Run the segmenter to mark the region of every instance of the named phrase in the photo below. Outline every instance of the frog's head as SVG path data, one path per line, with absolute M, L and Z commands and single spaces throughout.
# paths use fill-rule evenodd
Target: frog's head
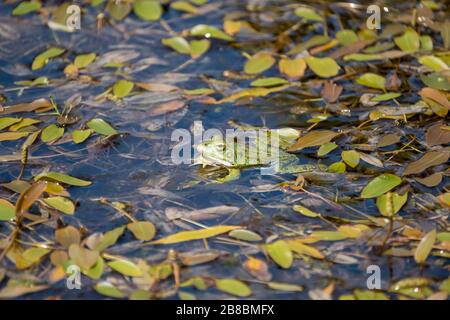
M 220 165 L 230 167 L 234 165 L 232 162 L 230 162 L 229 152 L 227 152 L 227 145 L 225 140 L 221 137 L 217 136 L 213 136 L 213 137 L 207 140 L 202 141 L 196 148 L 199 154 L 196 162 L 204 166 L 209 165 L 216 166 Z

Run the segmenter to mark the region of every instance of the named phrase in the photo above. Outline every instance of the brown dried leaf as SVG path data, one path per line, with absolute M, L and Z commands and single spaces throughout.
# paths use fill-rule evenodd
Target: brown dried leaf
M 32 205 L 35 201 L 39 199 L 45 190 L 47 186 L 47 181 L 39 181 L 32 184 L 30 188 L 29 188 L 24 192 L 20 195 L 16 203 L 15 212 L 18 218 L 22 217 Z
M 11 106 L 7 107 L 5 107 L 3 111 L 0 111 L 0 115 L 4 115 L 9 114 L 21 112 L 29 112 L 34 111 L 39 109 L 44 110 L 46 110 L 52 108 L 52 106 L 50 102 L 46 99 L 42 98 L 35 100 L 30 103 L 24 103 Z
M 415 180 L 420 183 L 428 187 L 433 187 L 438 185 L 441 183 L 443 176 L 444 175 L 440 172 L 436 172 L 438 173 L 433 173 L 433 174 L 427 177 L 423 178 L 416 178 Z
M 419 159 L 413 162 L 408 164 L 403 174 L 404 175 L 416 174 L 421 172 L 425 170 L 430 167 L 438 165 L 445 163 L 449 160 L 450 155 L 450 151 L 444 150 L 438 151 L 432 151 L 428 152 L 423 156 Z
M 185 102 L 181 100 L 173 100 L 168 102 L 160 104 L 157 105 L 150 110 L 149 113 L 150 116 L 157 116 L 173 112 L 182 108 L 185 106 Z
M 448 130 L 444 130 L 445 125 L 441 122 L 435 124 L 428 129 L 426 133 L 426 142 L 429 147 L 431 147 L 437 145 L 447 144 L 450 143 L 450 131 Z
M 343 89 L 343 87 L 337 84 L 332 81 L 326 81 L 323 88 L 321 92 L 321 94 L 325 101 L 329 103 L 333 103 L 337 101 L 337 100 L 341 94 Z
M 450 109 L 450 103 L 445 94 L 438 90 L 431 88 L 427 87 L 425 88 L 424 88 L 419 91 L 419 95 L 423 98 L 427 98 L 432 100 L 439 104 L 440 105 L 448 109 Z
M 402 137 L 397 134 L 387 134 L 383 136 L 382 136 L 378 142 L 377 145 L 378 149 L 379 148 L 395 144 L 399 142 L 401 138 Z
M 296 143 L 289 148 L 288 151 L 295 151 L 300 150 L 304 148 L 322 145 L 330 141 L 341 133 L 339 133 L 329 130 L 315 130 L 317 131 L 312 131 L 303 136 L 298 139 Z

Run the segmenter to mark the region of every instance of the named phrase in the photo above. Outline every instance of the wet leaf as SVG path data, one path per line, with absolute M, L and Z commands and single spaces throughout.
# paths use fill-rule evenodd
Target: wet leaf
M 77 186 L 88 186 L 92 184 L 92 182 L 80 179 L 64 174 L 56 172 L 44 172 L 35 177 L 36 182 L 37 181 L 44 178 L 54 180 L 68 185 Z
M 17 118 L 7 117 L 3 117 L 5 118 L 0 118 L 0 130 L 2 130 L 8 127 L 21 121 L 23 119 L 21 118 Z
M 378 142 L 377 145 L 378 148 L 389 146 L 395 144 L 399 142 L 401 138 L 402 137 L 397 134 L 387 134 L 383 136 L 382 136 Z
M 294 205 L 293 208 L 293 210 L 302 214 L 303 215 L 308 217 L 315 218 L 320 216 L 320 214 L 313 211 L 303 206 L 299 205 Z
M 349 150 L 345 151 L 342 151 L 341 156 L 344 162 L 349 166 L 353 168 L 355 168 L 359 163 L 360 159 L 360 155 L 357 151 L 353 150 Z
M 42 53 L 35 57 L 32 64 L 32 70 L 37 70 L 43 68 L 48 62 L 51 59 L 59 56 L 65 52 L 65 50 L 60 48 L 50 48 Z
M 442 182 L 443 176 L 444 175 L 440 172 L 436 172 L 438 173 L 434 173 L 427 177 L 423 178 L 416 178 L 415 180 L 423 185 L 427 186 L 428 187 L 433 187 L 438 185 Z
M 446 96 L 441 92 L 438 90 L 431 88 L 424 88 L 419 91 L 420 96 L 425 99 L 430 99 L 443 107 L 447 110 L 449 110 L 450 108 L 450 103 Z
M 405 52 L 412 53 L 418 51 L 420 47 L 420 39 L 418 34 L 415 30 L 411 28 L 408 28 L 402 36 L 396 37 L 394 39 L 395 44 L 403 51 Z
M 306 64 L 305 60 L 301 58 L 293 59 L 286 58 L 282 58 L 279 62 L 279 65 L 278 65 L 280 72 L 286 75 L 290 78 L 293 79 L 297 79 L 303 76 L 306 69 Z
M 215 27 L 202 24 L 200 24 L 195 26 L 190 30 L 190 34 L 194 36 L 203 36 L 207 38 L 214 38 L 222 40 L 230 41 L 234 39 L 219 29 Z
M 288 81 L 282 78 L 274 77 L 269 77 L 267 78 L 261 78 L 254 81 L 252 81 L 250 85 L 256 87 L 269 87 L 273 86 L 286 84 L 289 83 Z
M 275 62 L 275 60 L 270 53 L 262 52 L 261 52 L 254 55 L 248 59 L 244 66 L 244 71 L 249 74 L 258 74 L 263 72 L 267 70 L 272 67 Z
M 374 198 L 379 196 L 389 191 L 402 183 L 402 179 L 395 175 L 391 174 L 382 174 L 370 181 L 363 189 L 361 193 L 361 198 L 367 199 L 368 198 Z
M 324 259 L 325 257 L 319 250 L 311 246 L 305 244 L 300 241 L 294 240 L 287 240 L 287 243 L 290 249 L 294 252 L 300 255 L 306 255 L 319 259 Z
M 95 245 L 94 249 L 100 252 L 101 252 L 108 248 L 116 243 L 118 239 L 123 233 L 125 229 L 125 227 L 120 227 L 113 229 L 103 234 L 100 241 Z
M 152 242 L 154 244 L 170 244 L 201 239 L 205 239 L 211 237 L 212 237 L 228 232 L 232 230 L 242 228 L 239 226 L 228 226 L 225 225 L 221 226 L 217 226 L 206 228 L 201 230 L 189 231 L 183 231 Z
M 8 201 L 4 199 L 0 199 L 0 221 L 7 221 L 13 219 L 15 216 L 15 206 Z
M 323 58 L 319 58 L 310 56 L 311 57 L 306 57 L 305 60 L 309 68 L 317 75 L 321 77 L 327 78 L 335 76 L 339 73 L 340 67 L 336 62 L 334 59 L 327 57 Z
M 285 241 L 281 240 L 278 240 L 272 243 L 268 244 L 267 243 L 264 247 L 268 254 L 272 259 L 272 260 L 280 266 L 285 269 L 287 269 L 291 267 L 293 262 L 293 257 L 292 252 L 288 245 Z
M 418 59 L 421 64 L 426 66 L 437 72 L 450 69 L 448 65 L 443 61 L 439 58 L 434 56 L 423 56 Z
M 109 262 L 108 265 L 114 270 L 126 276 L 135 277 L 139 277 L 143 275 L 142 271 L 137 265 L 130 261 L 126 260 L 114 260 L 116 261 Z
M 426 133 L 426 142 L 429 147 L 431 147 L 437 145 L 441 145 L 450 143 L 450 130 L 445 129 L 445 125 L 441 122 L 438 122 L 429 128 Z
M 78 244 L 72 243 L 69 247 L 69 256 L 78 267 L 85 269 L 89 269 L 94 266 L 94 265 L 97 261 L 99 255 L 98 251 L 91 250 L 84 248 Z
M 25 137 L 29 135 L 29 133 L 27 132 L 3 132 L 5 133 L 0 133 L 0 142 L 3 141 L 14 141 Z
M 299 17 L 312 21 L 317 21 L 321 22 L 325 19 L 321 16 L 314 10 L 310 8 L 306 7 L 300 7 L 295 10 L 295 14 Z
M 327 155 L 328 153 L 332 151 L 338 147 L 336 143 L 332 142 L 328 142 L 326 143 L 321 145 L 317 152 L 317 155 L 320 157 Z
M 134 12 L 137 16 L 143 20 L 148 21 L 154 21 L 159 20 L 162 15 L 163 11 L 163 10 L 159 1 L 153 0 L 138 0 L 133 4 L 133 8 Z
M 415 261 L 419 264 L 423 264 L 425 262 L 431 251 L 433 246 L 436 239 L 436 230 L 433 229 L 433 230 L 426 234 L 421 240 L 415 251 L 414 256 Z
M 439 151 L 431 151 L 426 153 L 419 159 L 415 161 L 408 164 L 405 169 L 403 173 L 404 176 L 413 174 L 417 174 L 431 167 L 445 163 L 449 160 L 450 155 L 450 151 L 443 150 Z
M 91 53 L 87 54 L 77 55 L 74 61 L 74 65 L 79 69 L 85 68 L 93 62 L 96 58 L 96 54 L 95 53 Z
M 83 142 L 87 139 L 88 139 L 91 134 L 92 134 L 92 130 L 88 129 L 84 130 L 74 130 L 72 134 L 72 138 L 74 142 L 74 143 L 79 144 Z
M 230 231 L 228 235 L 236 239 L 245 241 L 254 242 L 262 241 L 263 240 L 261 236 L 254 232 L 249 230 L 243 229 L 237 229 Z
M 37 263 L 46 255 L 51 251 L 48 249 L 37 247 L 26 249 L 16 261 L 16 267 L 19 269 L 25 269 Z
M 385 78 L 377 74 L 371 73 L 365 73 L 356 80 L 358 84 L 366 86 L 372 88 L 384 90 L 385 88 Z
M 64 213 L 69 215 L 73 215 L 75 211 L 75 206 L 73 202 L 69 199 L 64 197 L 56 196 L 58 197 L 52 197 L 43 199 L 44 202 L 50 206 Z
M 225 279 L 216 279 L 215 282 L 217 289 L 226 293 L 240 297 L 247 297 L 251 295 L 252 293 L 251 289 L 244 283 L 241 281 L 234 279 L 228 278 Z
M 377 198 L 376 203 L 378 209 L 383 216 L 390 217 L 394 216 L 403 206 L 407 202 L 408 196 L 407 192 L 402 195 L 395 193 L 389 192 L 383 195 L 382 195 Z
M 13 10 L 12 14 L 15 16 L 25 15 L 26 14 L 37 11 L 41 8 L 41 4 L 40 1 L 23 1 Z
M 96 284 L 95 289 L 99 294 L 109 297 L 116 298 L 124 298 L 126 295 L 115 286 L 107 281 L 103 281 Z
M 329 142 L 334 138 L 340 134 L 330 130 L 315 130 L 317 131 L 312 131 L 303 136 L 298 139 L 296 143 L 289 148 L 289 151 L 297 151 L 305 148 L 322 145 Z
M 147 221 L 137 221 L 131 223 L 127 225 L 127 227 L 133 234 L 138 240 L 144 241 L 148 241 L 154 238 L 156 231 L 155 227 L 151 222 Z
M 277 291 L 294 292 L 299 292 L 303 291 L 303 287 L 299 285 L 285 283 L 275 282 L 268 282 L 267 285 L 270 289 L 277 290 Z
M 92 130 L 97 133 L 102 135 L 109 136 L 118 134 L 118 131 L 112 127 L 112 126 L 102 119 L 93 119 L 88 122 L 87 121 L 87 126 Z
M 61 228 L 55 231 L 55 240 L 65 247 L 65 248 L 69 248 L 71 244 L 79 245 L 81 240 L 81 235 L 79 231 L 79 230 L 72 226 L 68 226 L 64 228 Z
M 43 181 L 39 181 L 34 183 L 25 191 L 20 195 L 16 203 L 15 208 L 15 213 L 17 217 L 21 217 L 23 214 L 27 213 L 28 209 L 40 198 L 44 191 L 47 185 L 47 183 Z
M 42 130 L 41 136 L 41 140 L 46 143 L 53 142 L 57 140 L 63 136 L 65 131 L 63 127 L 59 127 L 55 124 L 51 124 Z
M 163 39 L 161 40 L 164 45 L 168 46 L 179 53 L 184 54 L 191 54 L 191 47 L 188 41 L 182 37 L 171 37 L 173 38 L 169 38 Z
M 116 98 L 123 98 L 129 95 L 133 89 L 134 87 L 134 83 L 130 81 L 126 80 L 118 80 L 114 85 L 112 89 L 113 89 L 113 93 Z
M 310 237 L 315 238 L 318 240 L 325 241 L 337 241 L 342 240 L 346 238 L 346 236 L 339 232 L 333 231 L 316 231 L 311 233 Z
M 380 94 L 382 95 L 377 95 L 370 100 L 374 102 L 379 102 L 391 100 L 397 98 L 401 96 L 401 94 L 399 93 L 389 92 L 391 93 Z

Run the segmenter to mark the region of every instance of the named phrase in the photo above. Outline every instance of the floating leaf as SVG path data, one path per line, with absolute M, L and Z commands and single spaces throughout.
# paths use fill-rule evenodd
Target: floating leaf
M 334 138 L 340 134 L 330 130 L 315 130 L 317 131 L 312 131 L 303 136 L 298 139 L 296 143 L 289 148 L 289 151 L 295 151 L 310 147 L 322 145 L 329 142 Z
M 426 66 L 437 72 L 450 69 L 448 65 L 438 57 L 432 56 L 428 55 L 430 56 L 423 56 L 418 59 L 421 64 Z
M 154 21 L 159 20 L 162 15 L 163 11 L 162 7 L 159 1 L 153 0 L 137 0 L 133 5 L 133 9 L 135 14 L 140 18 L 143 20 L 148 21 Z
M 21 118 L 17 118 L 7 117 L 3 117 L 5 118 L 0 118 L 0 130 L 2 130 L 8 127 L 21 121 L 23 119 Z
M 0 142 L 3 141 L 14 141 L 20 139 L 29 135 L 29 133 L 27 132 L 3 132 L 5 133 L 0 133 Z
M 57 196 L 57 197 L 46 198 L 42 200 L 50 206 L 66 214 L 73 215 L 75 211 L 75 206 L 73 202 L 71 200 L 64 197 Z
M 91 53 L 87 54 L 77 55 L 74 61 L 74 65 L 79 69 L 85 68 L 93 62 L 96 58 L 96 54 L 95 53 Z
M 429 255 L 436 240 L 436 231 L 434 228 L 433 230 L 426 234 L 421 240 L 414 253 L 414 258 L 417 264 L 423 264 L 426 260 Z
M 300 17 L 309 20 L 314 21 L 318 21 L 320 22 L 324 21 L 324 18 L 317 13 L 317 12 L 310 8 L 306 7 L 300 7 L 295 10 L 295 14 Z
M 229 41 L 233 40 L 234 39 L 222 31 L 215 27 L 202 24 L 200 24 L 195 26 L 190 30 L 190 34 L 194 36 L 203 36 L 207 38 L 214 38 Z
M 35 181 L 45 178 L 57 181 L 66 184 L 74 186 L 88 186 L 92 184 L 92 182 L 76 178 L 65 174 L 54 172 L 44 172 L 39 175 L 35 177 Z
M 357 151 L 353 150 L 350 150 L 346 151 L 342 151 L 341 156 L 344 162 L 349 166 L 353 168 L 355 168 L 359 163 L 360 159 L 360 155 Z
M 32 12 L 37 11 L 41 8 L 41 2 L 39 1 L 23 1 L 13 10 L 12 14 L 15 16 L 24 15 Z
M 346 166 L 344 162 L 340 161 L 334 163 L 329 166 L 327 171 L 337 173 L 345 173 L 346 171 Z
M 126 260 L 116 260 L 114 261 L 108 263 L 108 264 L 111 268 L 120 273 L 126 276 L 135 277 L 139 277 L 143 275 L 142 271 L 137 265 L 130 261 Z
M 321 145 L 317 152 L 317 154 L 320 158 L 321 157 L 327 154 L 332 151 L 338 147 L 336 143 L 332 142 L 328 142 L 326 143 Z
M 268 254 L 272 259 L 276 263 L 283 268 L 287 269 L 291 267 L 293 262 L 293 257 L 292 252 L 288 245 L 286 242 L 287 241 L 279 240 L 269 244 L 266 244 L 264 247 Z
M 406 202 L 408 197 L 408 193 L 407 192 L 402 195 L 395 193 L 389 192 L 385 194 L 378 197 L 376 203 L 379 210 L 382 215 L 387 217 L 391 217 L 395 215 L 403 206 Z
M 302 255 L 306 255 L 319 259 L 324 259 L 325 257 L 319 250 L 311 246 L 305 244 L 300 241 L 294 240 L 287 240 L 288 245 L 291 250 L 296 253 Z
M 384 90 L 385 88 L 385 78 L 377 74 L 373 73 L 365 73 L 356 80 L 358 84 L 366 86 L 372 88 Z
M 254 232 L 249 230 L 243 229 L 236 229 L 231 231 L 230 231 L 228 235 L 231 237 L 241 240 L 246 241 L 253 242 L 257 242 L 263 240 L 261 236 Z
M 302 58 L 293 59 L 285 58 L 284 58 L 279 61 L 279 65 L 278 65 L 280 72 L 286 75 L 291 79 L 295 79 L 299 78 L 303 76 L 306 69 L 306 63 L 304 59 Z
M 182 37 L 177 36 L 179 37 L 166 38 L 161 40 L 164 45 L 168 46 L 179 53 L 184 54 L 191 54 L 191 47 L 187 40 Z
M 17 217 L 19 217 L 26 213 L 29 208 L 39 199 L 47 187 L 47 183 L 43 181 L 39 181 L 34 183 L 25 191 L 20 195 L 16 203 L 15 208 L 15 213 Z
M 176 10 L 184 11 L 189 13 L 193 14 L 197 13 L 197 8 L 190 3 L 186 1 L 176 1 L 171 3 L 170 7 Z
M 281 291 L 290 292 L 299 292 L 303 290 L 303 287 L 299 285 L 285 283 L 275 282 L 268 282 L 267 285 L 270 289 Z
M 97 261 L 99 256 L 99 252 L 97 251 L 86 249 L 79 245 L 74 243 L 69 246 L 69 251 L 68 249 L 69 256 L 73 262 L 81 268 L 86 269 L 90 269 Z
M 64 134 L 64 129 L 63 127 L 59 127 L 55 124 L 51 124 L 42 130 L 41 136 L 41 140 L 46 143 L 55 141 L 62 137 Z
M 73 244 L 79 245 L 81 240 L 81 235 L 79 231 L 79 230 L 72 226 L 68 226 L 64 228 L 61 228 L 55 231 L 55 240 L 65 247 L 66 248 L 68 248 Z
M 310 210 L 310 209 L 307 208 L 300 205 L 294 205 L 293 208 L 293 210 L 300 213 L 305 216 L 313 218 L 319 217 L 320 215 L 320 214 Z
M 15 216 L 15 206 L 6 200 L 2 199 L 0 199 L 0 221 L 7 221 L 13 219 Z
M 151 222 L 147 221 L 137 221 L 131 223 L 127 225 L 127 227 L 133 234 L 138 240 L 144 241 L 148 241 L 154 238 L 156 232 L 155 227 Z
M 274 77 L 269 77 L 267 78 L 261 78 L 256 80 L 250 83 L 252 84 L 249 85 L 256 87 L 268 87 L 285 84 L 289 83 L 288 81 L 282 78 Z
M 423 83 L 427 86 L 437 90 L 444 90 L 449 91 L 450 89 L 450 82 L 444 76 L 439 73 L 433 73 L 426 75 L 424 74 L 420 74 L 420 77 Z
M 396 37 L 394 39 L 395 44 L 403 51 L 405 52 L 412 53 L 418 51 L 420 47 L 420 39 L 418 34 L 415 30 L 411 28 L 408 28 L 402 36 Z
M 420 94 L 422 98 L 426 99 L 430 99 L 435 102 L 442 106 L 447 110 L 449 110 L 450 108 L 450 103 L 446 96 L 441 92 L 438 90 L 431 88 L 424 88 L 419 91 L 419 96 Z
M 436 172 L 436 173 L 430 175 L 430 176 L 423 178 L 415 178 L 416 181 L 428 187 L 433 187 L 438 185 L 442 182 L 443 176 L 444 175 L 440 172 Z
M 439 151 L 432 151 L 428 152 L 419 159 L 413 162 L 408 164 L 403 173 L 404 176 L 413 174 L 417 174 L 425 170 L 430 167 L 438 165 L 445 163 L 449 160 L 450 155 L 450 151 L 441 150 Z
M 125 229 L 125 227 L 121 226 L 123 227 L 118 227 L 107 232 L 103 234 L 100 241 L 99 241 L 95 247 L 95 250 L 101 252 L 108 248 L 116 243 L 118 239 L 123 233 Z
M 378 148 L 389 146 L 395 144 L 399 142 L 401 138 L 401 136 L 397 134 L 387 134 L 383 136 L 382 136 L 378 142 L 377 145 Z
M 321 77 L 327 78 L 335 76 L 339 73 L 340 67 L 336 62 L 335 60 L 329 57 L 321 58 L 319 58 L 310 56 L 305 58 L 305 60 L 309 68 L 317 75 Z
M 102 135 L 109 136 L 118 134 L 117 130 L 112 127 L 112 126 L 102 119 L 96 118 L 98 119 L 93 119 L 88 122 L 87 121 L 87 126 L 95 132 Z
M 103 295 L 106 296 L 114 298 L 124 298 L 126 295 L 115 286 L 107 281 L 103 281 L 96 284 L 95 289 L 98 293 Z
M 335 231 L 314 231 L 316 232 L 312 232 L 310 236 L 312 238 L 316 238 L 317 240 L 326 241 L 338 241 L 347 238 L 347 236 L 339 232 Z
M 126 80 L 118 80 L 114 85 L 112 89 L 113 91 L 114 96 L 117 98 L 122 98 L 127 96 L 130 94 L 134 87 L 134 83 L 130 81 Z
M 131 11 L 131 7 L 130 3 L 121 2 L 109 1 L 108 2 L 105 9 L 113 19 L 117 20 L 121 20 L 125 18 Z
M 242 228 L 239 226 L 229 226 L 223 225 L 221 226 L 216 226 L 200 230 L 190 231 L 183 231 L 152 242 L 154 244 L 171 244 L 180 242 L 196 240 L 200 239 L 204 239 L 228 232 L 232 230 Z
M 258 279 L 262 281 L 270 281 L 272 277 L 272 276 L 268 270 L 268 265 L 264 261 L 250 256 L 245 262 L 244 265 L 245 269 L 251 274 Z
M 16 261 L 16 267 L 19 269 L 25 269 L 29 267 L 34 264 L 38 263 L 42 258 L 50 252 L 50 250 L 48 249 L 36 247 L 34 248 L 30 248 L 24 251 L 21 255 Z
M 35 57 L 32 64 L 32 70 L 35 70 L 43 68 L 48 62 L 51 58 L 54 58 L 59 56 L 65 52 L 65 50 L 60 48 L 51 48 Z
M 272 66 L 275 62 L 275 60 L 270 53 L 261 52 L 256 54 L 249 58 L 245 64 L 244 69 L 245 72 L 249 74 L 258 74 L 263 72 L 267 70 L 272 67 Z
M 438 122 L 429 128 L 426 133 L 426 142 L 429 147 L 431 147 L 437 145 L 442 145 L 450 143 L 450 130 L 446 129 L 445 125 L 441 122 Z
M 375 178 L 366 185 L 363 189 L 361 193 L 361 197 L 366 199 L 369 198 L 374 198 L 379 196 L 389 191 L 402 183 L 402 179 L 395 175 L 391 174 L 382 174 Z
M 388 93 L 387 93 L 374 96 L 371 100 L 371 101 L 375 102 L 379 102 L 386 101 L 397 98 L 401 96 L 401 93 L 397 93 L 392 92 Z
M 88 139 L 91 134 L 92 134 L 92 130 L 88 129 L 86 130 L 74 130 L 72 133 L 72 138 L 74 142 L 74 143 L 78 144 L 83 142 L 87 139 Z
M 199 57 L 205 53 L 210 47 L 211 43 L 210 41 L 206 39 L 201 39 L 203 40 L 192 40 L 190 43 L 191 50 L 190 51 L 192 58 L 196 58 Z
M 230 279 L 224 278 L 226 279 L 216 279 L 215 282 L 217 289 L 224 292 L 240 297 L 246 297 L 250 296 L 252 292 L 250 288 L 244 283 L 241 281 L 234 279 Z

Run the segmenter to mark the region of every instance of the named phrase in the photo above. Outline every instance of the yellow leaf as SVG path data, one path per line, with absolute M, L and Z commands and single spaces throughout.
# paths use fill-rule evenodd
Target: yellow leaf
M 170 244 L 201 239 L 204 239 L 228 232 L 232 230 L 242 228 L 241 226 L 228 226 L 224 225 L 222 226 L 217 226 L 204 229 L 200 230 L 190 231 L 184 231 L 168 236 L 152 242 L 154 244 Z
M 432 249 L 434 243 L 436 239 L 436 230 L 434 229 L 428 233 L 423 237 L 415 251 L 414 256 L 415 261 L 419 264 L 421 264 L 425 262 L 428 256 Z

